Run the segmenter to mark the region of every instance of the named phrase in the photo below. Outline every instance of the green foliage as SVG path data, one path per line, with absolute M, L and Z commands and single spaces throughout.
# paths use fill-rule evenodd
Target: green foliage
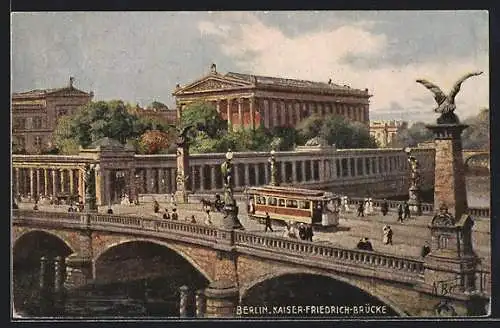
M 300 135 L 296 138 L 302 144 L 315 137 L 320 137 L 325 139 L 330 144 L 335 144 L 337 148 L 376 148 L 376 141 L 370 136 L 368 128 L 364 125 L 358 122 L 350 122 L 341 116 L 335 115 L 329 115 L 325 117 L 322 117 L 318 115 L 312 115 L 300 123 L 298 127 L 298 132 Z
M 221 118 L 221 117 L 214 106 L 208 103 L 200 102 L 202 103 L 194 103 L 189 105 L 182 111 L 181 118 L 181 127 L 194 126 L 196 130 L 205 132 L 210 138 L 215 138 L 220 136 L 227 132 L 227 122 Z M 195 134 L 190 136 L 195 137 Z
M 430 130 L 425 127 L 426 124 L 422 122 L 417 122 L 412 124 L 410 128 L 404 128 L 400 130 L 389 144 L 389 147 L 397 148 L 406 147 L 415 147 L 420 143 L 427 142 L 433 140 L 433 134 Z
M 156 101 L 153 101 L 149 106 L 148 104 L 148 108 L 150 108 L 158 110 L 164 110 L 168 108 L 164 103 Z
M 156 119 L 144 117 L 140 117 L 134 113 L 132 106 L 119 100 L 92 102 L 82 107 L 74 114 L 70 116 L 64 116 L 60 118 L 54 133 L 55 144 L 61 153 L 68 154 L 73 154 L 78 151 L 79 146 L 86 147 L 95 141 L 105 137 L 113 138 L 124 144 L 128 142 L 136 146 L 136 150 L 141 151 L 139 145 L 136 141 L 148 130 L 157 129 L 162 132 L 167 132 L 169 127 Z
M 462 135 L 462 141 L 464 149 L 490 149 L 490 131 L 489 108 L 484 108 L 486 109 L 482 109 L 478 115 L 474 117 L 467 118 L 463 123 L 470 126 L 466 129 L 465 129 Z

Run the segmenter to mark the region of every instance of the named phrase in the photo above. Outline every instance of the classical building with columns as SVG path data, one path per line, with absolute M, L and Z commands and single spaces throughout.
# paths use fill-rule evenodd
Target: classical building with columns
M 374 137 L 380 147 L 388 147 L 394 139 L 398 132 L 408 127 L 408 122 L 404 121 L 389 120 L 387 121 L 370 121 L 369 129 L 370 131 L 370 135 Z
M 64 115 L 69 115 L 75 112 L 79 107 L 88 103 L 93 99 L 93 92 L 88 93 L 77 89 L 73 86 L 73 78 L 70 78 L 69 84 L 64 87 L 54 89 L 34 90 L 23 92 L 13 93 L 11 106 L 12 120 L 12 142 L 13 152 L 34 153 L 38 153 L 51 148 L 52 142 L 52 136 L 57 124 L 58 118 Z
M 195 102 L 208 102 L 212 103 L 231 128 L 255 128 L 261 126 L 267 128 L 293 126 L 305 118 L 313 114 L 325 115 L 330 114 L 340 115 L 350 120 L 368 125 L 369 121 L 369 100 L 370 96 L 368 89 L 362 90 L 355 89 L 348 86 L 342 86 L 329 82 L 318 82 L 262 76 L 230 72 L 226 74 L 218 73 L 213 63 L 210 73 L 196 81 L 183 86 L 178 85 L 172 95 L 176 98 L 177 114 L 178 118 L 186 105 Z

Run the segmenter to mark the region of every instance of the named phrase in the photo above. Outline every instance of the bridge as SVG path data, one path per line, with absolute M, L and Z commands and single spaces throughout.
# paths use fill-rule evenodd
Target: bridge
M 490 173 L 490 150 L 463 150 L 463 157 L 465 165 L 466 170 L 470 172 L 479 172 Z
M 201 277 L 195 289 L 204 289 L 206 298 L 206 313 L 212 316 L 225 316 L 233 314 L 236 305 L 253 304 L 256 295 L 266 294 L 269 290 L 263 287 L 267 283 L 290 277 L 303 277 L 312 276 L 351 286 L 353 291 L 366 294 L 389 308 L 392 314 L 404 316 L 437 315 L 437 308 L 443 304 L 452 309 L 453 315 L 482 315 L 489 296 L 489 273 L 474 269 L 468 272 L 456 271 L 453 279 L 444 279 L 440 270 L 453 271 L 445 263 L 443 269 L 438 257 L 419 258 L 373 251 L 367 251 L 316 242 L 310 242 L 267 235 L 253 231 L 227 230 L 212 226 L 146 217 L 92 213 L 72 213 L 13 210 L 13 232 L 14 262 L 39 251 L 44 246 L 40 240 L 51 240 L 57 256 L 66 257 L 67 273 L 65 285 L 69 289 L 79 289 L 91 283 L 131 279 L 141 276 L 160 275 L 171 269 L 161 260 L 146 257 L 153 247 L 175 254 L 175 258 Z M 117 271 L 116 267 L 106 267 L 110 259 L 126 258 L 125 253 L 128 257 L 120 263 L 128 269 Z

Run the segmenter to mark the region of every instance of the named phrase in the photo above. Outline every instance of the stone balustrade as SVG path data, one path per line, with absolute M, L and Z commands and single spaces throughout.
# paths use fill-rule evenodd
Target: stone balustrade
M 473 217 L 490 218 L 491 213 L 489 208 L 483 207 L 469 207 L 466 212 Z M 434 204 L 428 203 L 421 203 L 422 214 L 434 214 Z M 357 197 L 348 198 L 348 204 L 357 206 L 360 202 L 364 202 L 367 198 Z M 390 210 L 396 210 L 401 201 L 387 200 L 388 205 Z M 383 199 L 372 199 L 373 207 L 379 209 L 384 201 Z
M 424 270 L 423 261 L 406 257 L 389 255 L 376 252 L 342 248 L 331 245 L 308 242 L 272 236 L 266 236 L 254 234 L 250 232 L 235 231 L 235 245 L 266 250 L 279 254 L 313 257 L 315 261 L 323 261 L 327 263 L 337 262 L 346 265 L 350 265 L 372 267 L 383 269 L 389 269 L 393 271 L 400 271 L 409 274 L 422 275 Z M 415 279 L 420 279 L 416 275 Z
M 86 163 L 99 163 L 99 168 L 96 172 L 96 195 L 98 204 L 105 205 L 120 202 L 122 194 L 127 194 L 133 200 L 140 194 L 156 195 L 176 192 L 177 163 L 175 155 L 139 155 L 129 151 L 116 154 L 110 151 L 99 156 L 98 152 L 103 150 L 81 152 L 79 156 L 39 155 L 13 155 L 13 187 L 15 195 L 28 195 L 32 200 L 42 195 L 48 197 L 62 194 L 77 195 L 83 200 L 85 189 L 83 174 L 83 169 Z M 406 194 L 408 187 L 408 166 L 406 154 L 401 149 L 325 149 L 313 147 L 305 150 L 276 152 L 278 181 L 283 185 L 301 186 L 307 188 L 326 189 L 348 195 L 367 194 L 374 193 L 387 197 Z M 222 192 L 223 188 L 220 166 L 225 159 L 223 152 L 210 154 L 191 154 L 189 158 L 188 187 L 191 193 Z M 270 183 L 269 152 L 236 152 L 233 157 L 234 179 L 234 191 L 242 191 L 247 186 L 263 185 Z M 434 172 L 433 161 L 434 149 L 415 149 L 415 154 L 420 160 L 424 187 L 429 189 L 433 186 Z
M 152 237 L 165 238 L 191 242 L 216 248 L 227 247 L 237 247 L 253 250 L 260 250 L 264 249 L 273 253 L 295 257 L 299 260 L 305 257 L 313 258 L 316 266 L 329 265 L 333 262 L 343 265 L 349 265 L 359 267 L 376 268 L 385 269 L 391 271 L 402 272 L 412 275 L 413 279 L 419 279 L 423 271 L 423 262 L 417 259 L 352 249 L 348 249 L 325 244 L 318 244 L 304 241 L 287 239 L 279 237 L 267 236 L 250 232 L 225 230 L 216 227 L 190 223 L 186 222 L 129 216 L 102 214 L 47 212 L 20 210 L 13 210 L 14 223 L 25 221 L 58 227 L 69 224 L 76 228 L 84 227 L 88 229 L 137 234 Z

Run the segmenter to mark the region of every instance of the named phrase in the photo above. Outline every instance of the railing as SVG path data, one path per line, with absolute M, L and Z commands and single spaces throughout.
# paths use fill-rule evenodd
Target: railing
M 343 248 L 327 244 L 321 244 L 272 236 L 257 234 L 245 231 L 234 231 L 226 230 L 215 227 L 178 221 L 139 217 L 88 213 L 43 212 L 30 210 L 13 210 L 13 221 L 22 222 L 31 220 L 55 225 L 70 224 L 72 227 L 111 231 L 118 227 L 124 234 L 131 230 L 133 234 L 137 234 L 178 239 L 191 242 L 212 247 L 222 247 L 217 245 L 236 247 L 238 251 L 250 251 L 252 255 L 261 252 L 268 252 L 273 258 L 279 256 L 288 256 L 294 261 L 301 263 L 309 261 L 312 265 L 329 268 L 331 265 L 342 266 L 348 271 L 350 266 L 359 269 L 370 269 L 373 275 L 373 269 L 383 277 L 387 273 L 397 277 L 411 281 L 417 281 L 423 279 L 424 267 L 424 261 L 420 259 L 379 253 L 377 252 Z M 476 273 L 476 292 L 490 295 L 490 272 L 486 270 L 481 270 Z
M 384 268 L 407 273 L 423 274 L 424 270 L 423 261 L 414 259 L 361 250 L 340 248 L 330 245 L 323 245 L 277 237 L 257 235 L 247 232 L 239 231 L 235 231 L 234 242 L 236 246 L 242 246 L 270 250 L 288 255 L 297 255 L 311 257 L 330 263 L 335 262 L 346 264 L 351 264 L 379 268 Z
M 468 214 L 474 217 L 490 218 L 491 213 L 490 208 L 484 207 L 470 207 L 466 210 Z M 422 213 L 427 214 L 434 214 L 434 205 L 430 203 L 421 203 Z M 348 205 L 357 205 L 361 202 L 365 202 L 366 198 L 358 197 L 352 197 L 348 199 Z M 392 209 L 396 210 L 401 201 L 387 200 L 388 205 L 390 210 Z M 384 200 L 378 199 L 372 199 L 373 207 L 376 208 L 380 208 Z
M 468 214 L 472 216 L 472 217 L 476 217 L 491 218 L 491 213 L 490 208 L 482 207 L 469 207 L 468 210 Z

